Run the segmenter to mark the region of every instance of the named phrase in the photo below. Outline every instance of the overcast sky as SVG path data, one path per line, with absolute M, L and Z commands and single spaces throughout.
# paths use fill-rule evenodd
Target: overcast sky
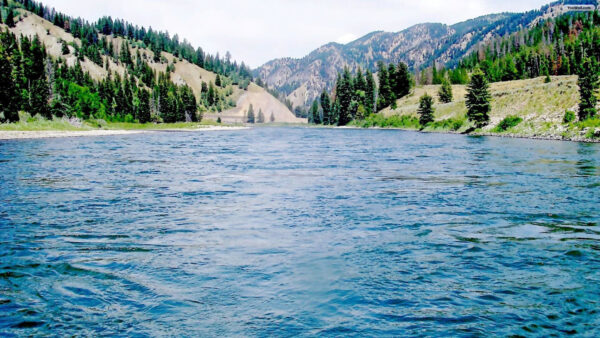
M 244 61 L 254 68 L 272 59 L 282 57 L 301 57 L 324 44 L 333 41 L 347 43 L 372 31 L 381 30 L 396 32 L 417 23 L 428 22 L 439 22 L 451 24 L 486 14 L 506 11 L 519 12 L 538 8 L 552 0 L 259 0 L 104 0 L 100 1 L 80 0 L 43 0 L 44 3 L 72 16 L 80 16 L 92 21 L 104 15 L 122 18 L 133 23 L 179 34 L 181 40 L 185 39 L 211 53 L 230 51 L 234 59 Z

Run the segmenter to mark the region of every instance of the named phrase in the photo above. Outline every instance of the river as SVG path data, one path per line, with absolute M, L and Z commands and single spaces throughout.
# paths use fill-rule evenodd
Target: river
M 164 132 L 134 135 L 12 141 L 0 141 L 0 335 L 255 336 L 387 336 L 559 335 L 568 334 L 600 336 L 600 145 L 578 143 L 419 133 L 401 131 L 294 128 L 260 128 L 221 132 Z

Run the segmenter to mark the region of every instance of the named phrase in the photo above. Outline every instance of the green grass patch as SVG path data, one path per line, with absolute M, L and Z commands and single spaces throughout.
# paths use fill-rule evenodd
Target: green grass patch
M 349 125 L 365 128 L 379 127 L 380 128 L 391 128 L 414 129 L 419 129 L 421 126 L 417 117 L 405 115 L 394 115 L 386 117 L 381 114 L 372 114 L 364 120 L 354 121 Z
M 426 129 L 436 130 L 457 131 L 467 124 L 467 120 L 465 116 L 461 116 L 457 117 L 454 117 L 442 120 L 438 120 L 431 123 L 427 125 Z
M 494 132 L 498 132 L 499 133 L 504 132 L 519 125 L 524 120 L 520 117 L 516 116 L 508 116 L 500 122 L 493 130 Z
M 593 117 L 595 118 L 590 118 L 576 123 L 576 126 L 582 129 L 589 128 L 600 128 L 600 117 Z
M 151 123 L 142 124 L 138 123 L 118 122 L 108 122 L 101 120 L 93 120 L 86 122 L 91 126 L 97 128 L 112 130 L 154 130 L 177 129 L 196 129 L 205 127 L 210 126 L 219 126 L 216 122 L 207 120 L 205 121 L 193 123 L 180 122 L 178 123 L 163 123 L 159 124 Z
M 585 137 L 589 139 L 599 139 L 600 137 L 600 117 L 593 117 L 595 118 L 591 118 L 575 123 L 575 127 L 581 130 L 588 129 L 586 133 Z
M 177 123 L 163 123 L 159 124 L 151 123 L 143 124 L 131 122 L 110 122 L 100 119 L 93 119 L 82 121 L 80 126 L 72 124 L 67 119 L 57 118 L 48 120 L 38 116 L 32 117 L 29 114 L 21 112 L 20 115 L 20 121 L 15 123 L 6 123 L 0 124 L 0 131 L 81 131 L 98 129 L 115 130 L 154 130 L 177 129 L 197 129 L 209 126 L 220 126 L 216 122 L 209 120 L 193 123 L 187 123 L 183 122 Z
M 77 127 L 70 124 L 67 120 L 57 119 L 50 120 L 40 119 L 30 119 L 14 123 L 8 123 L 0 124 L 0 130 L 3 131 L 76 131 L 89 130 L 92 128 L 84 127 Z

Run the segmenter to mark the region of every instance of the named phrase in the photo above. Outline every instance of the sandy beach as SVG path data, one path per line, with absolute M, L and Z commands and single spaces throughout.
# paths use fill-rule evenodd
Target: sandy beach
M 176 129 L 136 130 L 93 130 L 71 131 L 0 131 L 0 140 L 36 139 L 47 138 L 81 137 L 96 137 L 122 135 L 137 134 L 161 132 L 193 132 L 216 131 L 228 131 L 249 129 L 249 127 L 241 127 L 210 126 L 203 128 Z

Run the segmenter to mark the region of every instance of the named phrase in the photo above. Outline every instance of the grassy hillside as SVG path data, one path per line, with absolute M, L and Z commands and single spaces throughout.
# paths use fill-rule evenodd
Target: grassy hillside
M 435 122 L 424 131 L 459 132 L 465 132 L 470 131 L 474 134 L 485 134 L 522 137 L 579 140 L 600 140 L 600 119 L 579 122 L 564 123 L 565 111 L 578 111 L 579 95 L 576 76 L 558 76 L 552 78 L 551 83 L 545 83 L 544 78 L 494 83 L 490 85 L 490 91 L 492 95 L 492 110 L 490 115 L 491 121 L 489 125 L 483 129 L 471 130 L 472 126 L 466 119 L 467 110 L 465 104 L 466 87 L 458 85 L 453 86 L 454 102 L 446 104 L 440 103 L 437 96 L 440 86 L 434 85 L 417 87 L 407 96 L 397 101 L 398 108 L 394 110 L 387 108 L 377 115 L 357 124 L 361 126 L 373 126 L 396 127 L 410 129 L 419 129 L 417 111 L 420 97 L 426 93 L 435 97 Z M 516 117 L 523 120 L 515 126 L 510 126 L 504 130 L 498 127 L 502 121 L 510 117 Z
M 209 111 L 204 114 L 205 118 L 215 120 L 220 116 L 229 116 L 229 119 L 223 119 L 223 122 L 242 122 L 248 107 L 251 103 L 256 111 L 262 110 L 273 114 L 275 122 L 292 123 L 306 123 L 306 119 L 297 119 L 293 113 L 284 105 L 262 88 L 254 84 L 249 85 L 248 90 L 239 89 L 240 87 L 226 81 L 221 91 L 226 95 L 225 99 L 231 107 L 220 113 L 215 111 Z M 16 36 L 38 36 L 44 44 L 49 55 L 56 59 L 64 58 L 69 66 L 74 66 L 77 61 L 74 45 L 81 46 L 82 42 L 63 29 L 36 15 L 23 9 L 17 9 L 18 17 L 16 27 L 10 29 Z M 217 75 L 170 53 L 162 52 L 161 62 L 154 62 L 154 52 L 147 48 L 141 48 L 141 43 L 129 40 L 131 54 L 135 55 L 139 52 L 143 58 L 155 72 L 165 72 L 170 64 L 175 68 L 170 75 L 171 80 L 176 84 L 186 84 L 192 89 L 197 98 L 201 96 L 203 83 L 215 82 Z M 88 72 L 94 80 L 100 80 L 106 78 L 109 73 L 117 73 L 122 76 L 126 73 L 126 66 L 120 63 L 115 63 L 114 59 L 102 54 L 102 62 L 108 66 L 102 67 L 85 57 L 81 64 L 83 71 Z M 125 39 L 111 35 L 106 37 L 119 51 L 124 43 Z M 66 55 L 62 52 L 63 41 L 69 44 L 70 53 Z M 4 24 L 1 28 L 7 28 Z M 267 117 L 267 122 L 271 121 Z M 103 39 L 105 36 L 100 34 Z

